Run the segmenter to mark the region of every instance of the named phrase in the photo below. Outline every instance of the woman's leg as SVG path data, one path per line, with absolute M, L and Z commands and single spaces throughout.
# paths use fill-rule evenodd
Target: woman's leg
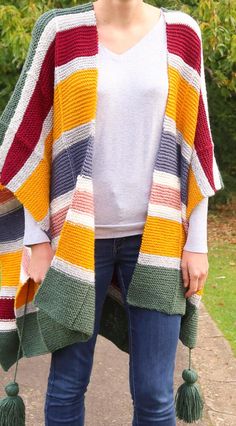
M 66 425 L 70 426 L 83 426 L 85 413 L 84 401 L 85 395 L 91 374 L 95 345 L 99 328 L 100 318 L 102 307 L 107 291 L 107 289 L 112 277 L 114 266 L 113 253 L 112 249 L 113 245 L 113 239 L 95 239 L 95 262 L 96 284 L 96 299 L 95 326 L 93 336 L 86 342 L 78 342 L 60 349 L 52 353 L 51 358 L 51 362 L 44 410 L 45 414 L 45 426 L 52 426 Z
M 174 391 L 173 384 L 176 352 L 177 348 L 180 326 L 181 315 L 170 315 L 157 311 L 131 306 L 126 303 L 126 307 L 129 321 L 130 349 L 130 360 L 129 369 L 130 389 L 134 406 L 134 411 L 133 426 L 176 426 L 176 421 L 174 402 Z M 120 283 L 123 290 L 123 294 L 126 298 L 128 288 L 132 275 L 134 269 L 134 265 L 139 244 L 137 236 L 124 241 L 120 253 L 119 262 L 117 266 Z

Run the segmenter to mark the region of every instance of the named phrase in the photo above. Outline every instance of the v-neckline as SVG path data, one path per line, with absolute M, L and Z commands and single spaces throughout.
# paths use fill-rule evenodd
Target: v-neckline
M 160 8 L 160 15 L 158 20 L 137 42 L 123 52 L 119 53 L 113 51 L 107 47 L 101 42 L 100 42 L 98 37 L 98 45 L 111 56 L 115 57 L 113 58 L 121 59 L 127 55 L 131 53 L 145 41 L 160 24 L 161 19 L 163 19 L 163 8 Z M 96 28 L 97 28 L 97 21 L 93 2 L 91 2 L 92 4 L 93 11 L 94 15 Z
M 155 171 L 155 165 L 159 160 L 161 153 L 162 150 L 166 143 L 166 139 L 163 136 L 163 130 L 165 125 L 167 114 L 167 109 L 171 92 L 172 90 L 172 80 L 170 77 L 169 66 L 170 68 L 170 61 L 169 40 L 169 35 L 167 25 L 167 19 L 166 14 L 170 12 L 171 12 L 171 10 L 163 7 L 161 7 L 162 16 L 164 20 L 165 26 L 165 32 L 167 43 L 167 53 L 166 51 L 167 62 L 168 72 L 167 70 L 168 76 L 168 90 L 166 103 L 165 108 L 164 117 L 162 127 L 162 131 L 160 143 L 156 158 L 155 157 L 155 162 L 152 175 L 152 183 L 156 179 L 154 175 Z M 93 11 L 93 19 L 96 33 L 97 45 L 97 50 L 99 45 L 97 24 L 96 15 L 94 8 L 93 1 L 89 2 Z M 96 61 L 95 67 L 97 70 L 97 58 Z M 96 59 L 97 57 L 99 55 L 96 55 Z M 94 123 L 95 125 L 96 121 L 96 119 Z M 95 132 L 95 127 L 94 129 L 94 134 Z M 120 58 L 122 57 L 124 56 L 120 56 Z M 149 202 L 150 204 L 150 200 L 149 198 Z M 118 56 L 119 58 L 119 53 Z M 145 228 L 144 231 L 145 233 Z

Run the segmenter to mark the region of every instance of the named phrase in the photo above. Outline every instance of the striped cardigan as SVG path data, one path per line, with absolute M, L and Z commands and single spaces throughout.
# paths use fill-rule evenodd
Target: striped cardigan
M 1 276 L 0 313 L 0 363 L 5 371 L 14 363 L 24 322 L 21 356 L 29 357 L 50 352 L 77 341 L 87 340 L 93 334 L 95 305 L 94 212 L 92 171 L 93 144 L 96 125 L 98 32 L 93 2 L 64 9 L 54 9 L 41 14 L 34 27 L 28 54 L 13 93 L 0 118 L 0 254 Z M 181 255 L 186 239 L 191 212 L 201 199 L 211 196 L 224 186 L 215 158 L 209 120 L 204 72 L 201 33 L 198 23 L 188 14 L 162 8 L 166 22 L 169 89 L 160 146 L 155 162 L 147 214 L 140 250 L 127 295 L 127 302 L 132 305 L 182 315 L 179 339 L 190 349 L 196 345 L 199 305 L 202 294 L 201 290 L 186 300 L 181 271 Z M 23 205 L 27 208 L 39 225 L 47 234 L 55 251 L 51 264 L 41 285 L 35 282 L 27 275 L 31 249 L 23 246 L 24 224 Z M 128 352 L 128 328 L 124 305 L 115 270 L 111 281 L 103 309 L 99 333 L 116 344 L 121 349 Z

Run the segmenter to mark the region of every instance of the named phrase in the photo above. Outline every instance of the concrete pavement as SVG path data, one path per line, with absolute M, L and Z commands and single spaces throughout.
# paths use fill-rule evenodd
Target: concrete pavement
M 203 392 L 205 404 L 203 421 L 196 422 L 198 426 L 236 426 L 236 361 L 229 344 L 207 312 L 203 304 L 201 304 L 200 313 L 198 343 L 193 352 L 193 363 L 199 375 L 199 383 Z M 128 374 L 129 357 L 108 340 L 99 335 L 95 351 L 95 357 L 91 380 L 86 397 L 86 426 L 131 426 L 132 416 L 132 404 L 129 391 Z M 20 394 L 25 402 L 27 419 L 26 426 L 44 426 L 44 401 L 51 354 L 20 360 L 17 380 L 20 386 Z M 188 366 L 188 349 L 179 341 L 178 345 L 175 372 L 175 392 L 182 380 L 182 370 Z M 13 379 L 14 365 L 7 373 L 0 370 L 0 377 L 1 381 L 0 396 L 5 395 L 4 386 L 7 382 Z M 186 426 L 186 423 L 178 422 L 178 426 Z

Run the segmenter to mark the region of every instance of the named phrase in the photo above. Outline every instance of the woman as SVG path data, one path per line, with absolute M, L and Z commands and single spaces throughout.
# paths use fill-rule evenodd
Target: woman
M 94 327 L 89 339 L 80 339 L 69 345 L 62 344 L 59 349 L 53 350 L 45 404 L 45 422 L 47 426 L 64 425 L 84 425 L 85 417 L 84 397 L 90 379 L 94 350 L 108 288 L 114 273 L 116 272 L 128 320 L 130 365 L 129 376 L 131 394 L 134 406 L 133 425 L 146 426 L 151 425 L 172 426 L 176 424 L 173 390 L 173 381 L 176 351 L 186 300 L 197 300 L 204 286 L 208 272 L 207 243 L 207 213 L 208 197 L 220 189 L 218 169 L 214 168 L 212 188 L 207 186 L 187 210 L 187 216 L 183 215 L 184 187 L 190 200 L 195 186 L 188 187 L 181 168 L 180 178 L 182 187 L 178 193 L 178 171 L 174 165 L 163 160 L 163 123 L 165 123 L 166 107 L 171 91 L 168 86 L 168 54 L 166 22 L 164 10 L 153 7 L 140 0 L 98 1 L 81 6 L 95 17 L 99 45 L 98 56 L 98 98 L 96 108 L 96 133 L 94 139 L 94 149 L 84 156 L 84 166 L 80 167 L 81 183 L 89 168 L 87 160 L 93 153 L 93 181 L 95 221 L 95 271 L 96 281 L 95 318 Z M 44 231 L 32 209 L 19 197 L 24 206 L 25 220 L 24 245 L 32 250 L 27 274 L 36 283 L 42 283 L 35 299 L 35 306 L 50 315 L 50 299 L 48 298 L 48 312 L 45 306 L 47 296 L 44 292 L 55 254 L 60 258 L 60 244 L 56 238 L 51 245 L 52 236 Z M 159 216 L 156 234 L 152 235 L 151 241 L 158 257 L 159 247 L 168 252 L 163 259 L 167 265 L 161 263 L 156 270 L 156 281 L 160 275 L 164 285 L 159 292 L 160 302 L 144 303 L 141 290 L 136 300 L 131 298 L 130 285 L 140 252 L 143 234 L 148 236 L 147 212 L 149 217 Z M 171 277 L 174 287 L 180 281 L 177 299 L 182 297 L 181 308 L 168 311 L 161 294 L 167 291 L 166 300 L 172 295 L 172 290 L 168 293 L 169 278 L 164 279 L 166 269 L 175 271 Z M 75 161 L 81 161 L 77 150 L 71 151 L 66 149 L 73 168 L 78 171 L 79 166 Z M 182 155 L 182 164 L 187 157 L 179 149 L 176 143 L 173 155 L 173 141 L 165 158 Z M 181 250 L 181 281 L 173 267 L 178 260 L 177 250 Z M 163 179 L 158 188 L 154 185 L 155 169 Z M 179 240 L 179 226 L 182 222 L 187 235 L 186 241 L 182 232 Z M 169 224 L 174 222 L 178 230 L 168 234 Z M 210 146 L 201 145 L 199 152 L 209 152 Z M 74 255 L 82 256 L 79 246 L 74 246 Z M 165 191 L 169 184 L 169 190 L 161 197 L 156 189 Z M 75 216 L 70 218 L 67 212 L 66 220 L 76 223 Z M 81 217 L 84 213 L 78 200 L 78 210 Z M 41 91 L 46 98 L 46 92 L 43 80 Z M 85 48 L 82 58 L 90 56 Z M 185 25 L 186 15 L 179 12 Z M 61 23 L 59 15 L 57 27 L 59 33 Z M 204 164 L 212 166 L 207 156 Z M 148 256 L 148 262 L 152 261 L 150 248 Z M 8 188 L 3 174 L 2 184 Z M 189 63 L 187 68 L 193 70 L 193 64 Z M 54 158 L 59 158 L 59 154 L 55 151 Z M 164 181 L 167 177 L 173 184 Z M 75 185 L 80 184 L 80 176 Z M 57 53 L 63 56 L 58 48 Z M 67 10 L 68 15 L 73 8 Z M 126 298 L 129 290 L 130 298 Z M 146 279 L 144 274 L 144 288 Z
M 84 425 L 84 396 L 89 380 L 102 305 L 115 264 L 119 265 L 121 283 L 123 287 L 123 296 L 125 296 L 137 257 L 146 212 L 155 152 L 160 136 L 167 93 L 167 77 L 164 21 L 160 10 L 141 1 L 121 1 L 115 2 L 100 0 L 94 3 L 97 20 L 101 53 L 100 64 L 100 96 L 97 113 L 97 137 L 95 141 L 94 174 L 95 190 L 96 231 L 96 272 L 97 308 L 96 327 L 92 339 L 84 343 L 76 343 L 53 353 L 45 409 L 46 425 L 55 425 L 61 423 L 71 425 Z M 165 313 L 128 307 L 132 325 L 136 330 L 132 332 L 133 351 L 130 369 L 131 392 L 134 403 L 134 425 L 175 425 L 173 389 L 174 360 L 179 332 L 181 315 L 177 314 L 170 317 Z M 207 275 L 208 267 L 206 244 L 207 203 L 205 198 L 193 216 L 188 239 L 183 254 L 183 266 L 185 286 L 189 286 L 186 297 L 190 296 L 203 287 Z M 47 236 L 32 245 L 32 257 L 30 265 L 30 276 L 37 282 L 42 281 L 54 254 Z M 151 73 L 149 64 L 145 61 L 146 70 L 141 68 L 145 50 L 151 58 L 156 53 L 156 65 Z M 32 244 L 34 239 L 39 237 L 30 226 L 25 243 Z M 135 72 L 139 66 L 139 79 L 143 78 L 142 84 L 133 84 Z M 152 330 L 144 344 L 146 326 Z M 101 170 L 101 161 L 105 162 L 105 174 Z M 112 76 L 110 83 L 106 76 Z

